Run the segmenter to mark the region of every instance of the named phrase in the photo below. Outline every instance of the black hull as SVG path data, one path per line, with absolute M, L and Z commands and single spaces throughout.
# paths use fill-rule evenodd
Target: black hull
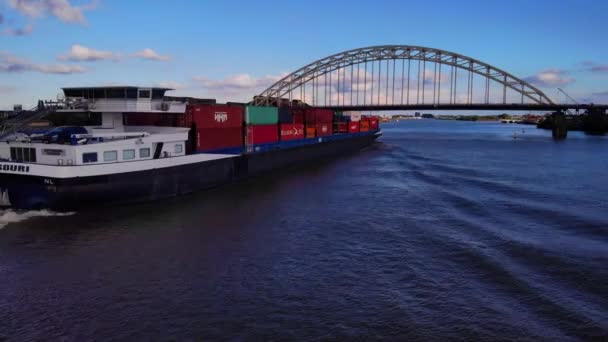
M 134 172 L 65 179 L 20 175 L 0 174 L 0 188 L 7 190 L 12 207 L 20 209 L 36 209 L 47 208 L 59 211 L 67 211 L 99 205 L 118 204 L 158 200 L 203 190 L 249 177 L 259 175 L 272 170 L 293 166 L 313 160 L 336 155 L 356 150 L 371 144 L 379 135 L 369 134 L 346 139 L 243 155 L 229 158 L 164 168 Z

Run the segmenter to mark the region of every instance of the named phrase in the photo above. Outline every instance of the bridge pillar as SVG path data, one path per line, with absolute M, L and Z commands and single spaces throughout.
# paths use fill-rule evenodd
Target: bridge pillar
M 561 111 L 557 111 L 552 114 L 552 119 L 553 123 L 552 128 L 552 133 L 553 139 L 558 140 L 564 140 L 567 136 L 568 129 L 565 114 Z

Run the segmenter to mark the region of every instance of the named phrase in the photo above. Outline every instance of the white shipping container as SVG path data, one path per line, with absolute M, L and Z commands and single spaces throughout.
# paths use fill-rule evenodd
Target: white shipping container
M 345 111 L 347 112 L 343 112 L 343 116 L 349 116 L 351 120 L 351 122 L 356 122 L 360 121 L 362 116 L 361 112 L 353 111 Z

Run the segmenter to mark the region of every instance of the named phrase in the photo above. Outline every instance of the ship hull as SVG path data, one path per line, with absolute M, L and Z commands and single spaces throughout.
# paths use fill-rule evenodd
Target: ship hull
M 20 209 L 38 209 L 47 208 L 59 211 L 68 211 L 101 205 L 119 204 L 157 200 L 182 195 L 207 189 L 249 177 L 260 175 L 276 169 L 295 166 L 318 159 L 337 155 L 356 150 L 371 144 L 380 134 L 362 134 L 353 137 L 279 149 L 273 149 L 218 159 L 160 168 L 93 176 L 60 178 L 41 176 L 0 173 L 0 186 L 2 205 Z

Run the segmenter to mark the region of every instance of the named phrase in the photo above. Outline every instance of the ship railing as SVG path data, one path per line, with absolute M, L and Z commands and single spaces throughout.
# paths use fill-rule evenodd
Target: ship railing
M 72 135 L 73 140 L 72 144 L 99 143 L 121 140 L 126 140 L 133 139 L 142 138 L 150 136 L 150 133 L 146 132 L 137 132 L 123 133 L 114 132 L 110 133 L 98 133 L 76 134 Z

